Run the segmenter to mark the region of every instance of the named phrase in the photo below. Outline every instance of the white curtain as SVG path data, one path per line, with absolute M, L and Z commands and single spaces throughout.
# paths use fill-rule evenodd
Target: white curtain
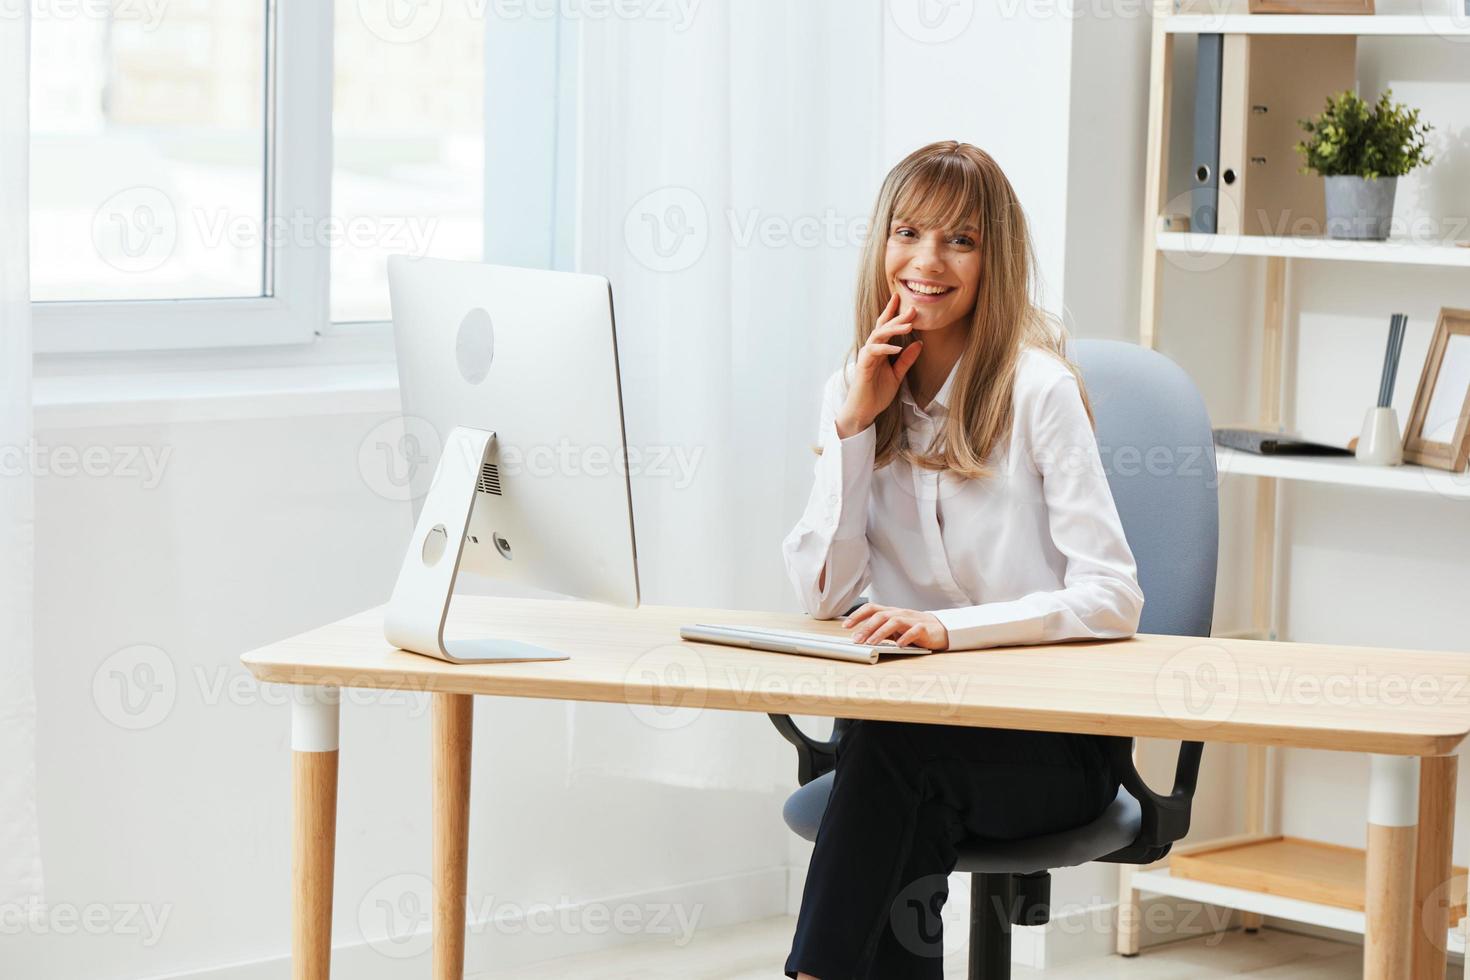
M 810 492 L 819 391 L 849 342 L 857 254 L 878 183 L 882 5 L 838 0 L 707 0 L 696 4 L 649 5 L 667 17 L 585 19 L 580 25 L 580 98 L 578 134 L 577 266 L 609 277 L 614 287 L 624 397 L 643 599 L 646 603 L 761 609 L 796 609 L 778 548 Z M 790 752 L 763 721 L 716 712 L 631 712 L 611 706 L 575 705 L 571 709 L 571 774 L 614 771 L 682 785 L 768 788 L 791 783 Z M 758 722 L 769 738 L 749 737 Z
M 36 805 L 36 712 L 33 675 L 33 512 L 31 476 L 24 464 L 31 435 L 31 343 L 28 286 L 28 5 L 21 4 L 0 19 L 0 908 L 19 906 L 41 895 L 41 874 Z

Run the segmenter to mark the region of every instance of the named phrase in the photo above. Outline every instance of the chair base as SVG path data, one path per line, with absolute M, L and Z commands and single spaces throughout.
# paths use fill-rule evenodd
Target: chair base
M 1012 925 L 1045 925 L 1049 920 L 1051 879 L 1048 871 L 1028 874 L 1000 873 L 972 873 L 968 973 L 969 980 L 1009 980 L 1011 975 Z

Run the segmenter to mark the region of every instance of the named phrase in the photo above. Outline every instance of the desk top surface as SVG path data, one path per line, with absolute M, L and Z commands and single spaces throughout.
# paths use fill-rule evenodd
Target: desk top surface
M 1404 755 L 1449 754 L 1470 731 L 1470 653 L 1140 634 L 1132 639 L 884 657 L 876 666 L 683 641 L 677 629 L 687 623 L 743 624 L 844 635 L 840 623 L 791 614 L 659 606 L 622 609 L 589 602 L 459 596 L 450 613 L 447 637 L 495 636 L 531 642 L 569 654 L 571 660 L 459 666 L 395 649 L 383 638 L 381 609 L 371 610 L 248 653 L 241 659 L 257 679 L 270 682 L 627 703 L 656 723 L 678 711 L 733 710 L 1307 747 Z

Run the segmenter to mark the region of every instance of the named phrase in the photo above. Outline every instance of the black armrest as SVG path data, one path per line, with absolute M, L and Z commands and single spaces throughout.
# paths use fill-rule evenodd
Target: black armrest
M 1132 755 L 1132 738 L 1116 737 L 1109 740 L 1109 762 L 1123 786 L 1139 801 L 1142 811 L 1142 823 L 1138 837 L 1133 844 L 1097 859 L 1104 862 L 1136 864 L 1151 863 L 1167 855 L 1173 843 L 1187 835 L 1190 823 L 1191 809 L 1203 747 L 1202 742 L 1183 742 L 1180 746 L 1173 788 L 1169 795 L 1163 796 L 1152 791 L 1137 772 Z
M 803 786 L 834 768 L 836 747 L 843 733 L 851 723 L 850 719 L 835 718 L 831 737 L 825 741 L 818 741 L 805 734 L 788 715 L 769 715 L 770 720 L 783 737 L 796 748 L 798 757 L 798 783 Z

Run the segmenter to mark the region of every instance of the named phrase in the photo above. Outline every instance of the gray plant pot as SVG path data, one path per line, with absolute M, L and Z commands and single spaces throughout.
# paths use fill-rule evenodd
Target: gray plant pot
M 1382 177 L 1371 180 L 1355 176 L 1333 176 L 1324 178 L 1327 232 L 1330 239 L 1385 240 L 1389 235 L 1396 191 L 1397 177 Z

